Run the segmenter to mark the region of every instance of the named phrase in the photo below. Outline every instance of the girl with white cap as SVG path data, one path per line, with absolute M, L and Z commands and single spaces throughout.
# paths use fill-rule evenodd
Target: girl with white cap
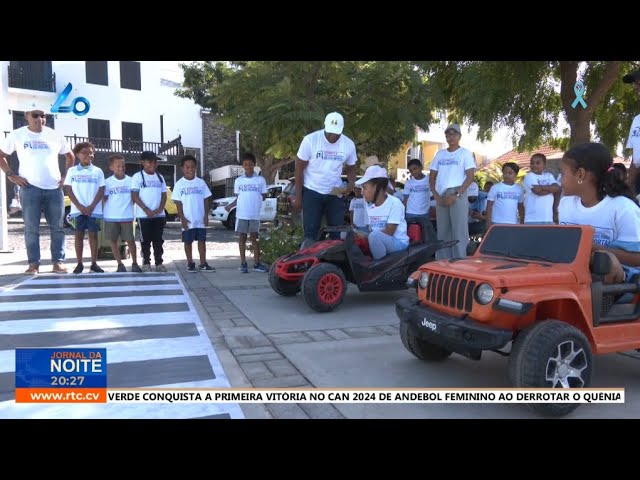
M 407 232 L 407 226 L 405 218 L 405 207 L 399 199 L 387 193 L 388 178 L 386 169 L 374 164 L 366 169 L 364 176 L 355 183 L 362 186 L 364 198 L 367 202 L 367 214 L 371 232 L 368 236 L 369 249 L 375 261 L 391 253 L 408 249 L 409 239 Z

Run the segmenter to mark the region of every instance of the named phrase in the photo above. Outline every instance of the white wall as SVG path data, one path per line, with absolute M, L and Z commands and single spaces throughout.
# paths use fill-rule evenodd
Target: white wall
M 7 71 L 8 61 L 0 61 L 2 79 L 0 95 L 0 126 L 4 131 L 12 129 L 12 117 L 9 110 L 24 110 L 25 101 L 34 100 L 51 106 L 70 81 L 74 87 L 68 98 L 72 99 L 78 96 L 86 97 L 90 103 L 90 112 L 84 116 L 77 116 L 72 113 L 57 113 L 55 121 L 55 129 L 64 135 L 88 136 L 87 118 L 110 120 L 111 139 L 122 139 L 122 122 L 143 123 L 143 140 L 147 142 L 160 142 L 160 115 L 164 114 L 164 141 L 167 142 L 182 134 L 182 143 L 185 147 L 202 148 L 202 124 L 200 116 L 200 107 L 190 100 L 174 97 L 175 88 L 161 85 L 161 62 L 141 61 L 141 91 L 120 88 L 120 68 L 119 61 L 108 61 L 108 86 L 86 84 L 85 65 L 83 61 L 55 61 L 51 64 L 56 75 L 56 93 L 8 90 L 7 83 Z

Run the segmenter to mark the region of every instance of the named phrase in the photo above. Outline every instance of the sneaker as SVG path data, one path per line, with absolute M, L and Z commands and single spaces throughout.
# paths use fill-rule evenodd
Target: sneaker
M 24 273 L 28 275 L 37 275 L 39 272 L 39 265 L 34 263 L 30 264 L 29 264 L 28 268 Z
M 84 268 L 82 263 L 78 263 L 74 270 L 73 271 L 74 274 L 78 274 L 82 273 L 82 272 Z
M 151 272 L 151 265 L 149 264 L 143 264 L 142 268 L 142 272 Z
M 239 269 L 241 273 L 248 273 L 248 266 L 246 262 L 244 262 L 243 264 L 242 262 L 240 269 Z
M 68 270 L 62 262 L 57 262 L 53 264 L 53 270 L 52 268 L 53 273 L 61 274 L 65 274 L 68 273 Z
M 95 273 L 104 273 L 104 270 L 95 263 L 92 263 L 90 270 L 91 271 Z
M 205 262 L 205 263 L 199 266 L 199 270 L 202 272 L 215 272 L 216 270 L 215 268 L 208 265 L 209 264 Z
M 195 263 L 189 263 L 187 269 L 188 272 L 193 273 L 197 272 L 197 271 Z
M 119 263 L 116 272 L 119 273 L 126 273 L 127 271 L 125 266 L 123 265 L 125 264 Z
M 253 270 L 259 272 L 269 272 L 269 268 L 264 265 L 260 263 L 258 263 L 254 265 Z
M 143 271 L 137 263 L 132 263 L 131 270 L 131 272 L 138 273 L 142 273 Z
M 155 267 L 156 272 L 166 273 L 167 272 L 167 268 L 162 264 L 156 265 L 156 269 Z

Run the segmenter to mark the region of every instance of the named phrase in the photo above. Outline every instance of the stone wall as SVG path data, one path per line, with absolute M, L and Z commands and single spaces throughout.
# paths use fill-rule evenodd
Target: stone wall
M 202 113 L 203 121 L 202 125 L 203 131 L 203 158 L 205 170 L 205 174 L 212 169 L 232 164 L 237 164 L 236 155 L 236 138 L 235 131 L 230 131 L 216 120 L 216 116 L 212 114 Z

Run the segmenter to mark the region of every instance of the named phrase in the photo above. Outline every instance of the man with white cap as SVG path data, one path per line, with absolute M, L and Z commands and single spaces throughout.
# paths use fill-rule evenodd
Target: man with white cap
M 347 195 L 353 190 L 356 177 L 356 150 L 354 142 L 343 134 L 344 122 L 343 116 L 336 111 L 326 115 L 324 129 L 313 132 L 305 136 L 300 145 L 295 163 L 295 176 L 296 194 L 293 200 L 294 211 L 299 212 L 302 208 L 304 235 L 305 239 L 316 240 L 321 225 L 322 217 L 326 215 L 326 225 L 331 226 L 339 226 L 344 224 L 345 212 L 345 203 L 342 197 L 330 194 L 336 188 L 342 188 L 342 179 L 343 167 L 346 163 L 345 171 L 348 178 L 348 185 L 342 194 Z
M 20 196 L 25 228 L 25 240 L 29 267 L 24 273 L 34 275 L 39 273 L 40 259 L 40 242 L 39 230 L 42 210 L 51 232 L 51 257 L 54 273 L 68 273 L 64 264 L 65 258 L 65 236 L 63 228 L 64 204 L 64 195 L 62 189 L 64 178 L 60 171 L 57 155 L 64 155 L 66 159 L 65 173 L 74 165 L 75 157 L 63 136 L 59 135 L 52 129 L 46 126 L 46 112 L 51 106 L 39 105 L 31 103 L 25 107 L 25 117 L 28 124 L 11 132 L 0 146 L 0 167 L 12 183 L 20 187 Z M 19 172 L 12 172 L 6 158 L 16 151 L 19 163 Z
M 632 160 L 628 175 L 628 183 L 632 190 L 636 194 L 640 193 L 640 176 L 637 175 L 638 168 L 640 168 L 640 115 L 637 115 L 634 119 L 631 126 L 626 146 L 626 149 L 632 149 Z M 627 74 L 623 78 L 623 83 L 632 84 L 637 94 L 640 96 L 640 70 Z
M 466 257 L 469 237 L 468 221 L 469 209 L 467 188 L 472 184 L 476 167 L 475 158 L 472 152 L 460 146 L 461 130 L 459 124 L 451 124 L 445 130 L 445 136 L 449 147 L 437 152 L 430 166 L 431 171 L 429 176 L 430 188 L 437 203 L 436 210 L 438 239 L 445 241 L 457 240 L 459 242 L 452 247 L 440 249 L 436 253 L 436 260 Z

